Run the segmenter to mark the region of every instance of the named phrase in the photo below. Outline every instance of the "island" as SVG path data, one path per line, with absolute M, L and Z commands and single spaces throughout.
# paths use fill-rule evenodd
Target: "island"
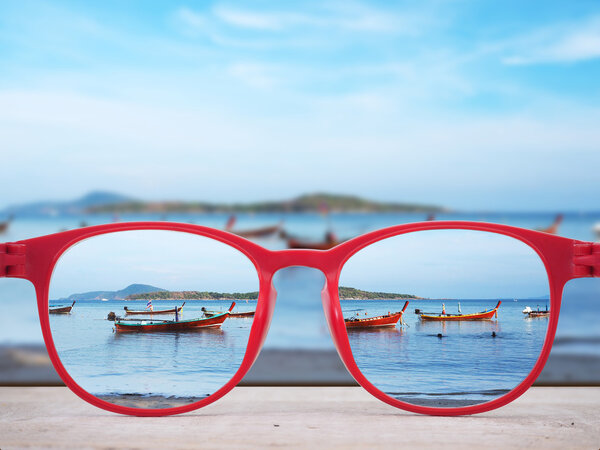
M 258 291 L 242 293 L 226 293 L 203 291 L 159 291 L 155 292 L 133 294 L 126 297 L 125 300 L 258 300 Z
M 173 291 L 161 290 L 156 292 L 138 293 L 128 295 L 124 300 L 258 300 L 258 292 L 234 293 L 230 293 L 203 291 Z M 390 300 L 413 299 L 420 299 L 422 298 L 411 294 L 392 293 L 382 292 L 371 292 L 348 287 L 339 287 L 339 294 L 340 300 Z
M 410 203 L 384 202 L 372 201 L 355 196 L 324 193 L 307 194 L 288 200 L 247 203 L 222 203 L 171 201 L 153 201 L 127 200 L 110 203 L 92 205 L 85 209 L 85 213 L 109 213 L 113 214 L 136 213 L 274 213 L 312 213 L 335 212 L 366 212 L 371 213 L 392 212 L 415 213 L 433 213 L 448 212 L 449 210 L 439 206 Z
M 343 287 L 339 286 L 339 296 L 340 300 L 391 300 L 414 299 L 422 299 L 424 298 L 409 294 L 366 291 L 348 287 Z

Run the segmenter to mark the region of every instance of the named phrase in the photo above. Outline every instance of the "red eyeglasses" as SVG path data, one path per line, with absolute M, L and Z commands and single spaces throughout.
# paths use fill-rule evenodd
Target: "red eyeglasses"
M 361 235 L 329 250 L 268 250 L 234 234 L 201 226 L 159 222 L 138 222 L 96 226 L 0 245 L 0 277 L 25 278 L 35 285 L 43 335 L 52 363 L 66 385 L 84 400 L 109 411 L 140 416 L 155 416 L 182 413 L 208 405 L 230 391 L 246 374 L 257 357 L 267 333 L 277 296 L 271 280 L 276 272 L 288 266 L 307 266 L 324 272 L 326 282 L 321 293 L 326 320 L 339 355 L 354 379 L 374 396 L 391 405 L 413 412 L 437 415 L 474 414 L 498 408 L 522 395 L 538 376 L 548 358 L 558 322 L 563 286 L 573 278 L 600 276 L 600 245 L 503 225 L 469 222 L 430 222 L 401 225 Z

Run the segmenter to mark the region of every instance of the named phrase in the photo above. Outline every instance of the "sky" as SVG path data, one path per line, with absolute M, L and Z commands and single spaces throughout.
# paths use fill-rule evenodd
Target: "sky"
M 73 199 L 95 189 L 116 191 L 142 199 L 176 199 L 224 202 L 286 199 L 306 192 L 324 191 L 359 195 L 376 200 L 418 202 L 468 210 L 599 210 L 600 186 L 600 4 L 596 1 L 560 2 L 425 1 L 421 2 L 345 1 L 274 2 L 180 1 L 128 2 L 15 1 L 0 3 L 0 162 L 2 169 L 0 206 L 47 199 Z
M 354 287 L 369 291 L 409 294 L 425 298 L 508 299 L 523 299 L 549 296 L 548 276 L 542 261 L 533 249 L 517 239 L 499 234 L 468 230 L 431 230 L 394 236 L 370 245 L 351 256 L 341 270 L 339 286 Z
M 168 231 L 152 230 L 144 230 L 105 234 L 82 241 L 68 249 L 61 257 L 53 270 L 49 299 L 65 298 L 72 294 L 102 290 L 115 291 L 123 289 L 132 284 L 146 284 L 171 291 L 194 290 L 214 292 L 258 292 L 259 284 L 257 271 L 250 259 L 233 247 L 208 238 L 192 234 Z
M 403 293 L 430 298 L 464 298 L 489 299 L 542 297 L 549 294 L 548 276 L 542 262 L 533 249 L 516 239 L 498 234 L 467 230 L 433 230 L 396 236 L 370 245 L 356 253 L 345 263 L 340 275 L 339 285 L 377 292 Z M 50 289 L 50 299 L 63 298 L 72 294 L 100 290 L 120 290 L 134 283 L 145 284 L 174 291 L 191 290 L 226 292 L 252 292 L 258 290 L 258 278 L 256 269 L 247 257 L 237 250 L 214 240 L 191 234 L 156 230 L 146 230 L 104 234 L 82 241 L 63 254 L 54 269 Z

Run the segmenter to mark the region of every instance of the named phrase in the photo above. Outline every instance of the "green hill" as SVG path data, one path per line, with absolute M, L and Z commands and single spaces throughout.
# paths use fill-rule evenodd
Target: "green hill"
M 339 287 L 339 298 L 342 300 L 361 300 L 384 299 L 388 300 L 395 299 L 418 299 L 421 298 L 411 294 L 392 293 L 382 292 L 376 292 L 366 291 L 348 287 Z
M 365 199 L 355 196 L 330 194 L 326 193 L 315 193 L 300 196 L 291 200 L 228 204 L 220 203 L 168 201 L 159 202 L 129 201 L 122 201 L 110 204 L 95 205 L 88 208 L 86 212 L 93 213 L 160 213 L 183 212 L 206 213 L 218 212 L 223 213 L 273 213 L 296 212 L 321 212 L 325 210 L 335 212 L 416 212 L 431 213 L 447 211 L 443 207 L 411 203 L 379 202 Z
M 227 293 L 204 291 L 163 291 L 130 294 L 125 298 L 128 300 L 224 300 L 254 300 L 258 299 L 258 292 L 236 293 Z M 410 294 L 391 293 L 379 292 L 372 292 L 346 287 L 339 287 L 339 293 L 340 299 L 345 300 L 396 299 L 416 299 L 421 298 Z

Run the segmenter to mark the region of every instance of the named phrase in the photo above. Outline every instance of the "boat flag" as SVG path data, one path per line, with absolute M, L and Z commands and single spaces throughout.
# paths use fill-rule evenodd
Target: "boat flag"
M 236 217 L 235 215 L 231 215 L 228 220 L 225 226 L 225 230 L 229 231 L 234 228 L 233 227 L 236 221 Z
M 150 299 L 147 303 L 146 308 L 147 309 L 153 310 L 152 302 Z

